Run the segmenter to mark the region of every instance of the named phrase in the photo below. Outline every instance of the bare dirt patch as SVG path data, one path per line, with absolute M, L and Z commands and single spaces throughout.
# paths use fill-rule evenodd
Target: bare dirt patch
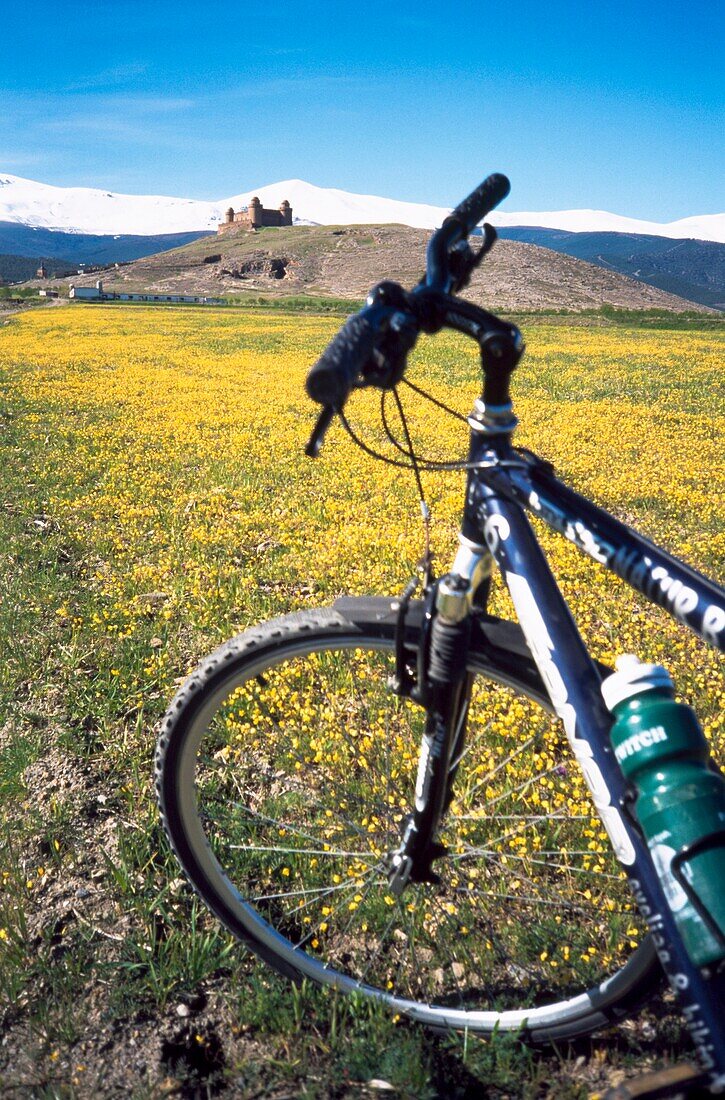
M 139 1010 L 126 1014 L 114 999 L 114 975 L 128 964 L 128 943 L 142 935 L 137 919 L 119 899 L 118 871 L 124 834 L 136 827 L 115 793 L 113 778 L 100 762 L 71 755 L 52 742 L 22 774 L 27 794 L 22 806 L 26 823 L 31 822 L 18 869 L 27 884 L 26 939 L 28 982 L 0 1015 L 0 1089 L 4 1095 L 33 1095 L 49 1088 L 50 1094 L 83 1098 L 136 1096 L 141 1085 L 148 1095 L 184 1094 L 184 1082 L 211 1085 L 225 1066 L 224 1042 L 219 1036 L 233 1033 L 232 1013 L 223 1007 L 221 979 L 214 990 L 197 989 L 172 999 L 161 1013 Z M 64 1028 L 53 1016 L 66 991 L 64 978 L 73 978 L 75 1005 L 68 1005 L 64 1041 L 57 1040 Z M 180 878 L 171 884 L 178 894 L 187 892 Z M 162 919 L 158 920 L 158 936 L 165 935 Z

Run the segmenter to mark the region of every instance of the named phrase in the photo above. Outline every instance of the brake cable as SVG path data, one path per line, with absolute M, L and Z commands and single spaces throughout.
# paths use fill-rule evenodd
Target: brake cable
M 402 377 L 401 382 L 408 386 L 421 396 L 428 400 L 442 410 L 465 423 L 469 423 L 467 417 L 455 410 L 451 408 L 441 401 L 437 399 L 429 393 L 411 382 L 406 377 Z
M 365 453 L 377 460 L 401 469 L 414 469 L 414 461 L 418 470 L 438 472 L 456 471 L 474 468 L 477 464 L 469 464 L 466 459 L 444 461 L 422 457 L 415 453 L 407 430 L 408 445 L 407 447 L 394 437 L 388 425 L 387 417 L 383 414 L 383 424 L 386 435 L 394 447 L 410 461 L 403 461 L 393 458 L 378 451 L 363 441 L 353 428 L 342 409 L 338 409 L 336 413 L 349 437 Z M 449 414 L 467 423 L 466 417 L 445 405 L 420 388 L 404 379 L 402 380 L 423 397 L 430 401 Z M 390 391 L 383 391 L 383 401 L 386 392 L 396 393 L 398 387 L 391 387 Z
M 428 589 L 432 579 L 432 558 L 430 538 L 431 518 L 430 510 L 425 497 L 417 458 L 414 449 L 401 399 L 396 386 L 392 390 L 404 432 L 419 495 L 419 501 L 424 530 L 424 552 L 419 565 L 423 573 L 424 589 Z

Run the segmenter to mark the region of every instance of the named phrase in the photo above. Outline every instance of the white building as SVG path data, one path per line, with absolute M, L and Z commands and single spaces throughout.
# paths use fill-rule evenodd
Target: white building
M 225 299 L 201 296 L 170 294 L 148 294 L 104 291 L 102 283 L 99 279 L 95 287 L 77 287 L 70 283 L 69 294 L 70 299 L 82 301 L 114 301 L 160 303 L 174 303 L 220 305 L 225 304 Z
M 76 287 L 70 283 L 69 296 L 71 299 L 84 300 L 100 300 L 103 296 L 101 291 L 96 287 Z

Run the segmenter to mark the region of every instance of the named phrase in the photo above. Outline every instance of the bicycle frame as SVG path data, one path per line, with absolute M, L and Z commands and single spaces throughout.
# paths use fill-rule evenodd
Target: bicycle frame
M 420 754 L 415 806 L 398 849 L 389 854 L 389 881 L 395 894 L 404 889 L 416 860 L 414 881 L 432 881 L 436 831 L 449 799 L 441 796 L 441 773 L 450 785 L 454 777 L 468 699 L 467 691 L 454 693 L 466 643 L 464 626 L 473 609 L 485 611 L 494 559 L 509 589 L 527 644 L 591 791 L 592 797 L 647 923 L 664 970 L 678 999 L 712 1092 L 725 1092 L 725 964 L 708 974 L 690 961 L 632 809 L 633 795 L 616 760 L 609 736 L 613 721 L 600 692 L 601 680 L 525 514 L 533 513 L 709 643 L 725 650 L 725 593 L 714 584 L 560 482 L 546 463 L 511 446 L 515 425 L 508 382 L 525 348 L 518 328 L 456 296 L 496 237 L 486 225 L 484 248 L 475 255 L 466 242 L 475 224 L 509 191 L 506 177 L 491 176 L 454 211 L 428 243 L 425 278 L 409 293 L 387 280 L 371 290 L 365 308 L 347 322 L 308 374 L 307 393 L 322 407 L 306 453 L 316 455 L 329 425 L 355 385 L 396 386 L 418 334 L 453 329 L 477 341 L 481 355 L 483 392 L 470 417 L 471 440 L 460 548 L 449 575 L 428 591 L 425 637 L 420 645 L 418 683 L 408 686 L 400 658 L 395 687 L 427 708 L 426 729 Z M 432 651 L 437 662 L 435 676 L 426 674 L 425 661 Z M 402 599 L 399 626 L 406 612 Z
M 649 926 L 661 964 L 678 999 L 700 1061 L 714 1091 L 725 1091 L 725 973 L 709 974 L 700 971 L 688 958 L 648 850 L 631 810 L 632 795 L 615 758 L 609 736 L 613 720 L 602 699 L 599 676 L 527 517 L 527 509 L 713 645 L 725 650 L 725 597 L 717 586 L 560 482 L 544 462 L 511 448 L 511 427 L 488 429 L 471 417 L 470 464 L 460 550 L 452 570 L 468 573 L 474 600 L 477 584 L 486 598 L 487 588 L 482 582 L 494 558 L 507 585 L 528 644 L 617 855 L 628 876 L 638 908 Z

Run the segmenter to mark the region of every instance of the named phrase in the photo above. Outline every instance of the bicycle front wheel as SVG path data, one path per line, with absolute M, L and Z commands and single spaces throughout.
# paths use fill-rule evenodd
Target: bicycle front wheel
M 522 640 L 515 655 L 505 648 L 519 628 L 490 620 L 487 644 L 473 649 L 469 662 L 474 681 L 465 751 L 440 839 L 449 851 L 435 866 L 439 884 L 410 884 L 399 899 L 390 894 L 383 856 L 398 845 L 406 813 L 412 808 L 424 711 L 391 693 L 395 616 L 391 601 L 348 601 L 345 608 L 290 615 L 245 632 L 207 659 L 178 692 L 165 719 L 157 751 L 157 787 L 164 825 L 190 882 L 221 921 L 282 974 L 376 997 L 397 1011 L 434 1027 L 516 1030 L 535 1040 L 575 1037 L 627 1013 L 651 991 L 660 971 L 605 835 Z M 384 608 L 371 626 L 364 613 L 375 602 Z

